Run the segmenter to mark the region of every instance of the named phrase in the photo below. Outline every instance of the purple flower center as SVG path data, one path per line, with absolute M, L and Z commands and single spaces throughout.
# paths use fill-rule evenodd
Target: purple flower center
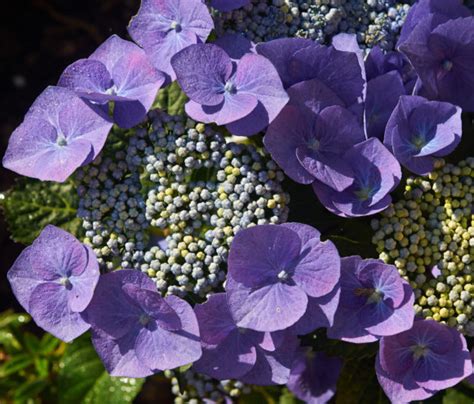
M 237 91 L 237 89 L 234 83 L 230 81 L 225 82 L 224 91 L 231 94 L 235 94 Z
M 62 147 L 67 146 L 68 143 L 67 140 L 64 135 L 58 135 L 56 142 L 58 146 Z
M 69 290 L 70 289 L 72 288 L 72 284 L 68 277 L 62 277 L 61 279 L 60 277 L 59 283 L 64 286 L 65 286 L 65 288 Z
M 367 304 L 376 303 L 378 303 L 383 300 L 383 296 L 384 296 L 383 292 L 377 289 L 373 288 L 356 288 L 353 293 L 357 296 L 362 296 L 367 297 Z
M 413 137 L 411 142 L 414 147 L 415 147 L 417 151 L 420 151 L 426 144 L 426 140 L 424 136 L 420 134 L 420 135 L 415 136 Z
M 355 191 L 355 194 L 360 201 L 365 201 L 372 197 L 371 196 L 373 191 L 371 187 L 367 186 L 363 187 L 362 187 Z
M 309 139 L 307 144 L 309 148 L 315 151 L 318 151 L 320 147 L 320 142 L 319 140 L 315 138 L 310 138 L 312 139 Z
M 175 30 L 178 33 L 182 31 L 182 27 L 181 24 L 176 21 L 172 21 L 170 25 L 171 29 Z
M 447 59 L 443 61 L 442 66 L 443 69 L 448 72 L 452 70 L 453 66 L 453 62 L 448 59 Z
M 139 319 L 139 323 L 144 326 L 145 326 L 150 322 L 151 318 L 150 316 L 144 313 L 140 315 Z
M 423 345 L 415 345 L 410 348 L 412 350 L 414 359 L 417 360 L 426 356 L 427 356 L 430 350 L 427 346 Z
M 287 281 L 290 275 L 289 274 L 286 270 L 281 270 L 278 274 L 278 279 L 282 282 L 283 282 Z

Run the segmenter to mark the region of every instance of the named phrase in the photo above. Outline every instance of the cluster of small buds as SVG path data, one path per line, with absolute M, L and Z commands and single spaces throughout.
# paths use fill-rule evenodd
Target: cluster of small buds
M 415 307 L 416 312 L 426 318 L 433 319 L 457 328 L 466 335 L 474 336 L 474 260 L 474 210 L 473 206 L 474 190 L 474 158 L 469 158 L 455 166 L 439 161 L 436 169 L 426 177 L 408 178 L 405 193 L 405 199 L 397 202 L 381 214 L 383 218 L 372 220 L 372 226 L 375 231 L 373 239 L 382 260 L 395 265 L 402 276 L 409 280 L 415 291 L 416 300 Z
M 215 24 L 219 34 L 228 33 L 244 33 L 247 38 L 254 42 L 260 42 L 282 37 L 300 37 L 312 39 L 324 44 L 329 44 L 332 37 L 341 32 L 356 34 L 360 46 L 364 48 L 370 48 L 377 45 L 386 50 L 393 50 L 403 23 L 413 1 L 409 0 L 398 2 L 394 0 L 317 0 L 313 1 L 303 0 L 253 0 L 250 4 L 240 9 L 224 13 L 215 13 Z
M 225 279 L 227 252 L 236 232 L 253 225 L 285 222 L 287 217 L 289 197 L 282 189 L 283 174 L 272 159 L 259 148 L 252 145 L 227 142 L 224 136 L 210 127 L 181 116 L 172 116 L 153 110 L 149 115 L 149 127 L 134 130 L 124 151 L 118 151 L 113 158 L 100 159 L 79 172 L 80 214 L 86 231 L 86 242 L 94 248 L 101 264 L 105 269 L 134 268 L 142 271 L 152 278 L 163 295 L 172 294 L 184 296 L 190 293 L 203 297 L 212 291 L 219 291 Z
M 238 381 L 231 380 L 221 381 L 216 380 L 204 375 L 188 370 L 181 374 L 179 382 L 175 371 L 164 371 L 165 376 L 171 380 L 172 388 L 172 392 L 175 396 L 175 404 L 198 404 L 206 402 L 206 399 L 216 403 L 225 403 L 229 400 L 234 401 L 243 394 L 250 394 L 250 387 Z

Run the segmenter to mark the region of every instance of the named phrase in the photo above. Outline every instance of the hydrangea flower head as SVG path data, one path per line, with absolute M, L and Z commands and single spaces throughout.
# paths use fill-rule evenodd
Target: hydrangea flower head
M 10 138 L 8 147 L 3 159 L 3 166 L 22 175 L 43 180 L 63 182 L 79 167 L 93 160 L 100 153 L 113 123 L 106 116 L 95 112 L 87 104 L 71 91 L 65 88 L 50 86 L 37 98 L 27 113 L 23 122 L 13 133 Z
M 154 282 L 142 272 L 134 270 L 118 270 L 102 276 L 97 287 L 96 292 L 86 313 L 87 319 L 92 327 L 94 345 L 106 368 L 112 376 L 143 377 L 162 370 L 175 368 L 196 361 L 201 355 L 199 328 L 194 312 L 190 305 L 176 296 L 163 297 L 158 293 Z
M 142 0 L 140 8 L 137 15 L 133 17 L 128 28 L 129 33 L 133 40 L 143 48 L 156 68 L 170 76 L 172 81 L 176 77 L 170 63 L 172 57 L 184 48 L 197 43 L 205 42 L 214 26 L 207 6 L 200 0 Z
M 99 279 L 99 266 L 93 251 L 64 230 L 48 225 L 44 229 L 36 240 L 20 254 L 7 275 L 15 296 L 26 311 L 31 314 L 36 324 L 63 341 L 69 342 L 88 330 L 90 326 L 83 318 L 81 313 L 88 307 Z
M 474 100 L 472 96 L 474 89 L 474 83 L 472 79 L 474 72 L 473 56 L 474 50 L 474 16 L 450 20 L 440 24 L 442 17 L 438 14 L 432 14 L 420 22 L 416 26 L 406 40 L 399 48 L 408 58 L 418 74 L 422 85 L 421 94 L 429 98 L 453 103 L 468 111 L 474 111 Z
M 141 122 L 145 117 L 154 100 L 159 89 L 165 80 L 165 76 L 151 65 L 144 51 L 136 45 L 117 36 L 113 35 L 106 40 L 89 58 L 76 61 L 65 69 L 57 85 L 69 88 L 81 97 L 99 104 L 105 104 L 107 108 L 108 101 L 114 101 L 114 121 L 123 128 L 129 128 Z
M 351 167 L 341 156 L 354 145 L 365 140 L 364 133 L 355 115 L 346 109 L 336 105 L 325 108 L 318 114 L 307 108 L 290 105 L 285 107 L 279 115 L 271 124 L 267 130 L 264 140 L 264 144 L 274 159 L 290 178 L 300 183 L 308 184 L 317 179 L 328 186 L 337 190 L 343 190 L 353 182 L 353 175 Z
M 392 402 L 407 402 L 429 398 L 439 391 L 453 386 L 472 373 L 472 363 L 465 339 L 457 330 L 431 320 L 417 320 L 411 329 L 396 335 L 384 337 L 380 340 L 379 351 L 376 360 L 376 371 L 379 382 L 387 395 Z
M 214 8 L 222 12 L 228 12 L 237 9 L 246 5 L 249 4 L 251 0 L 211 0 L 210 4 Z
M 341 258 L 341 279 L 340 283 L 341 291 L 339 306 L 336 312 L 333 326 L 328 330 L 328 337 L 355 343 L 363 343 L 377 341 L 381 336 L 397 334 L 412 327 L 415 313 L 413 308 L 414 294 L 409 284 L 399 275 L 397 270 L 394 266 L 385 264 L 380 260 L 372 259 L 363 260 L 359 255 Z
M 400 163 L 413 172 L 420 175 L 425 175 L 434 170 L 435 157 L 441 157 L 451 153 L 460 141 L 462 132 L 461 109 L 449 103 L 434 101 L 430 101 L 418 96 L 402 96 L 399 101 L 391 117 L 386 129 L 384 143 L 393 153 Z
M 400 181 L 401 175 L 401 167 L 395 158 L 377 138 L 371 138 L 354 146 L 344 154 L 343 159 L 351 164 L 354 175 L 354 181 L 350 186 L 341 191 L 337 191 L 318 181 L 313 182 L 313 189 L 321 202 L 330 211 L 342 217 L 348 217 L 365 216 L 377 213 L 389 206 L 391 199 L 389 193 L 394 190 Z
M 306 403 L 310 403 L 315 404 L 328 402 L 334 395 L 336 391 L 336 386 L 342 367 L 342 361 L 340 358 L 327 356 L 324 352 L 320 352 L 316 353 L 310 350 L 301 350 L 293 363 L 289 380 L 287 384 L 288 389 L 298 398 Z
M 186 106 L 186 112 L 194 119 L 207 123 L 214 122 L 220 125 L 227 125 L 231 132 L 238 135 L 253 135 L 267 126 L 278 114 L 288 101 L 288 97 L 282 86 L 281 81 L 276 70 L 270 62 L 262 56 L 251 53 L 245 54 L 237 63 L 235 68 L 230 56 L 220 47 L 212 44 L 196 44 L 188 47 L 172 58 L 172 65 L 176 73 L 179 84 L 190 99 Z
M 340 261 L 336 248 L 330 241 L 322 242 L 317 231 L 308 226 L 295 224 L 285 225 L 261 225 L 248 228 L 237 233 L 231 246 L 228 261 L 228 277 L 226 287 L 230 311 L 238 326 L 259 331 L 273 331 L 282 330 L 296 323 L 307 311 L 309 297 L 322 297 L 332 292 L 339 280 L 340 272 Z
M 227 302 L 227 297 L 225 293 L 218 293 L 210 296 L 206 303 L 196 306 L 195 310 L 200 329 L 203 351 L 203 355 L 194 365 L 194 369 L 209 376 L 222 380 L 233 378 L 238 379 L 246 378 L 247 374 L 255 367 L 260 368 L 264 372 L 258 374 L 258 379 L 252 378 L 252 384 L 276 384 L 286 383 L 296 347 L 296 343 L 290 343 L 291 349 L 281 347 L 283 342 L 289 342 L 289 338 L 281 334 L 273 334 L 255 331 L 237 326 L 231 315 Z M 272 367 L 267 363 L 272 362 Z M 295 337 L 291 340 L 296 342 Z

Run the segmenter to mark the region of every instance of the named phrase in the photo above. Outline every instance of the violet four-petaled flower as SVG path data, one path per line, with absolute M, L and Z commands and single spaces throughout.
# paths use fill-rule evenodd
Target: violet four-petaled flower
M 175 296 L 162 297 L 157 291 L 155 283 L 145 274 L 136 270 L 118 270 L 102 276 L 97 287 L 93 298 L 86 312 L 86 317 L 92 327 L 93 343 L 108 372 L 113 376 L 144 377 L 162 370 L 175 368 L 196 361 L 201 355 L 201 349 L 198 323 L 192 307 L 185 301 Z
M 379 352 L 376 359 L 376 372 L 380 384 L 391 401 L 403 403 L 427 399 L 439 391 L 453 386 L 472 373 L 472 364 L 465 338 L 455 329 L 431 320 L 417 320 L 411 329 L 396 335 L 384 337 L 380 340 Z
M 391 201 L 390 192 L 394 190 L 401 180 L 401 169 L 397 160 L 377 138 L 371 138 L 354 146 L 344 154 L 343 159 L 351 165 L 354 176 L 354 180 L 352 184 L 342 191 L 337 191 L 318 181 L 313 182 L 313 189 L 321 202 L 328 210 L 342 217 L 350 217 L 365 216 L 377 213 L 388 207 Z
M 393 112 L 386 129 L 384 142 L 401 164 L 418 175 L 426 175 L 434 169 L 435 158 L 445 156 L 452 152 L 461 140 L 462 131 L 461 108 L 446 102 L 430 101 L 418 96 L 402 96 Z
M 238 232 L 232 243 L 228 259 L 228 276 L 226 286 L 229 308 L 236 323 L 240 327 L 269 332 L 286 329 L 296 323 L 307 312 L 309 298 L 320 298 L 332 293 L 339 280 L 340 272 L 340 260 L 336 248 L 330 241 L 322 242 L 317 231 L 308 231 L 308 226 L 292 223 L 280 225 L 261 225 L 245 229 Z
M 211 0 L 210 5 L 214 8 L 222 12 L 228 12 L 242 7 L 250 3 L 252 1 L 250 0 Z
M 120 127 L 129 128 L 138 124 L 146 117 L 146 113 L 152 105 L 159 89 L 165 80 L 164 75 L 152 66 L 143 50 L 133 43 L 122 39 L 115 35 L 108 38 L 88 59 L 81 59 L 68 66 L 62 74 L 57 85 L 73 90 L 83 99 L 89 100 L 94 104 L 101 105 L 108 113 L 108 102 L 114 101 L 114 120 Z
M 373 259 L 364 260 L 357 256 L 341 258 L 341 278 L 340 282 L 341 292 L 340 301 L 335 316 L 333 326 L 328 331 L 328 337 L 355 343 L 364 343 L 376 341 L 383 336 L 397 334 L 412 327 L 415 313 L 413 308 L 414 300 L 414 293 L 407 281 L 401 278 L 396 268 L 392 265 L 388 265 L 379 260 Z
M 8 272 L 7 276 L 16 297 L 25 310 L 32 316 L 36 324 L 63 341 L 69 342 L 88 330 L 90 326 L 84 319 L 82 313 L 88 306 L 91 300 L 100 275 L 98 262 L 92 249 L 84 245 L 69 233 L 52 225 L 47 225 L 36 240 L 22 252 Z
M 282 333 L 266 333 L 238 327 L 231 315 L 227 302 L 227 297 L 225 293 L 212 294 L 205 303 L 195 307 L 195 311 L 199 324 L 203 350 L 203 355 L 193 366 L 194 370 L 220 380 L 224 380 L 232 378 L 242 380 L 248 380 L 253 384 L 265 385 L 286 383 L 288 379 L 295 352 L 298 346 L 298 341 L 296 337 Z
M 133 40 L 142 47 L 148 55 L 153 65 L 159 70 L 169 75 L 172 81 L 176 77 L 170 62 L 172 57 L 183 49 L 193 44 L 205 42 L 214 26 L 208 7 L 200 0 L 142 0 L 140 8 L 137 15 L 133 17 L 128 27 L 128 31 Z
M 51 86 L 46 88 L 35 101 L 27 113 L 23 122 L 13 133 L 10 138 L 8 147 L 3 159 L 3 166 L 22 175 L 43 180 L 63 182 L 79 167 L 92 161 L 102 149 L 113 123 L 105 115 L 96 113 L 85 102 L 69 89 Z
M 214 122 L 220 125 L 228 125 L 228 129 L 234 134 L 249 136 L 257 133 L 272 122 L 288 101 L 288 96 L 282 86 L 281 81 L 276 70 L 269 60 L 257 54 L 249 53 L 244 55 L 236 62 L 232 62 L 231 58 L 221 47 L 211 44 L 198 44 L 187 47 L 172 58 L 172 65 L 177 77 L 177 81 L 190 100 L 186 105 L 186 111 L 191 118 L 207 123 Z

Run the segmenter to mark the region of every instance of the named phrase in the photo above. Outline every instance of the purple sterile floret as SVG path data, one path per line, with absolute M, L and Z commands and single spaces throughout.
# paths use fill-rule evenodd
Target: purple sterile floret
M 176 73 L 178 82 L 190 100 L 186 105 L 186 111 L 192 118 L 206 123 L 214 122 L 220 125 L 233 124 L 227 128 L 233 133 L 240 135 L 252 135 L 265 128 L 278 114 L 288 101 L 288 96 L 282 86 L 281 81 L 275 68 L 265 57 L 251 53 L 247 53 L 234 65 L 229 55 L 221 47 L 211 44 L 196 44 L 183 50 L 172 58 L 172 65 Z
M 114 120 L 120 127 L 129 128 L 143 121 L 154 100 L 159 89 L 165 81 L 165 76 L 154 68 L 143 50 L 133 43 L 122 39 L 116 35 L 112 35 L 87 59 L 78 60 L 66 68 L 59 80 L 58 85 L 69 88 L 81 97 L 99 105 L 106 105 L 102 107 L 108 112 L 108 101 L 114 101 Z
M 214 8 L 220 11 L 224 12 L 228 12 L 242 7 L 250 3 L 251 0 L 211 0 L 210 5 Z
M 413 308 L 414 300 L 414 294 L 408 282 L 401 278 L 396 268 L 392 265 L 388 265 L 377 259 L 368 259 L 364 260 L 358 256 L 341 258 L 341 277 L 340 284 L 341 292 L 339 304 L 336 312 L 333 326 L 328 329 L 328 337 L 355 343 L 364 343 L 376 341 L 383 336 L 397 334 L 412 327 L 415 313 Z
M 232 34 L 227 34 L 216 39 L 213 44 L 218 46 L 225 50 L 226 52 L 233 61 L 236 61 L 240 59 L 247 53 L 255 53 L 255 44 L 242 35 L 237 33 Z
M 328 210 L 340 216 L 345 217 L 367 216 L 379 212 L 388 207 L 391 201 L 390 192 L 394 190 L 401 180 L 401 169 L 397 160 L 377 138 L 371 138 L 354 146 L 344 154 L 343 159 L 351 165 L 354 175 L 354 181 L 349 187 L 341 191 L 337 191 L 318 181 L 313 182 L 313 189 L 321 202 Z
M 402 96 L 399 101 L 387 125 L 384 142 L 401 164 L 418 175 L 426 175 L 433 170 L 436 157 L 441 157 L 450 154 L 461 140 L 462 132 L 461 108 L 449 103 L 434 101 L 429 101 L 422 97 L 416 96 Z
M 420 22 L 431 14 L 438 14 L 443 22 L 451 19 L 462 17 L 468 17 L 472 15 L 469 9 L 462 4 L 462 0 L 419 0 L 411 7 L 402 27 L 399 39 L 397 43 L 397 47 L 404 43 L 412 32 Z
M 232 378 L 243 379 L 255 366 L 264 372 L 258 375 L 259 383 L 256 379 L 252 383 L 264 384 L 285 383 L 287 380 L 281 380 L 282 374 L 289 374 L 289 367 L 284 364 L 291 361 L 296 348 L 293 343 L 291 351 L 281 346 L 290 338 L 296 338 L 277 333 L 273 334 L 254 331 L 249 329 L 238 327 L 231 315 L 227 302 L 227 297 L 225 293 L 218 293 L 210 296 L 206 303 L 195 306 L 195 311 L 198 321 L 200 330 L 203 355 L 193 366 L 195 370 L 220 380 L 224 380 Z M 267 366 L 269 354 L 274 357 L 282 356 L 286 361 L 276 361 L 272 367 Z
M 36 240 L 22 252 L 8 272 L 7 276 L 16 297 L 25 310 L 32 316 L 36 324 L 63 341 L 69 342 L 88 330 L 90 326 L 83 318 L 82 312 L 86 309 L 91 301 L 97 283 L 99 279 L 99 266 L 93 250 L 79 242 L 75 237 L 65 231 L 49 224 L 43 230 Z
M 175 74 L 171 66 L 171 58 L 184 48 L 197 43 L 205 42 L 214 26 L 207 6 L 200 0 L 142 0 L 140 8 L 136 16 L 132 18 L 128 28 L 129 34 L 136 43 L 142 46 L 156 68 L 170 76 L 171 80 L 175 79 Z
M 65 88 L 50 86 L 37 98 L 27 113 L 23 122 L 13 133 L 10 138 L 8 147 L 2 162 L 4 167 L 23 175 L 44 180 L 63 182 L 79 167 L 93 160 L 102 149 L 112 124 L 106 116 L 95 112 L 81 99 L 73 92 Z
M 383 141 L 384 134 L 387 123 L 400 97 L 405 94 L 405 88 L 400 74 L 396 71 L 391 71 L 375 78 L 369 81 L 367 85 L 367 93 L 365 105 L 365 118 L 367 137 L 376 137 Z
M 453 386 L 472 373 L 472 364 L 465 338 L 455 329 L 431 320 L 417 320 L 411 329 L 396 335 L 383 337 L 380 341 L 379 351 L 376 360 L 376 371 L 379 382 L 387 395 L 392 402 L 407 402 L 427 399 L 439 391 Z
M 240 327 L 269 332 L 286 329 L 296 323 L 307 312 L 308 298 L 320 298 L 332 293 L 340 277 L 340 260 L 336 248 L 330 241 L 321 242 L 318 232 L 308 233 L 307 226 L 294 223 L 292 227 L 281 225 L 261 225 L 242 230 L 237 234 L 232 243 L 228 260 L 228 277 L 226 285 L 229 308 L 236 323 Z M 299 231 L 294 231 L 297 226 L 305 226 Z
M 352 184 L 354 175 L 350 166 L 342 157 L 352 146 L 365 140 L 364 133 L 355 115 L 351 112 L 339 106 L 331 106 L 324 109 L 318 114 L 306 108 L 290 105 L 285 107 L 279 115 L 272 123 L 267 130 L 264 139 L 265 146 L 273 158 L 289 177 L 297 182 L 305 184 L 311 183 L 316 179 L 337 190 L 343 190 Z
M 86 312 L 86 317 L 92 327 L 93 343 L 108 372 L 113 376 L 144 377 L 162 370 L 175 368 L 196 361 L 201 355 L 201 349 L 198 323 L 192 307 L 185 301 L 175 296 L 163 297 L 157 292 L 155 283 L 142 272 L 134 270 L 118 270 L 102 276 L 98 284 L 93 298 Z
M 327 402 L 335 395 L 337 382 L 341 371 L 343 362 L 340 358 L 327 356 L 324 352 L 314 352 L 309 349 L 301 350 L 293 363 L 287 387 L 296 397 L 308 404 L 322 404 Z
M 432 14 L 418 23 L 406 40 L 399 48 L 407 56 L 419 76 L 422 86 L 420 94 L 429 98 L 453 103 L 468 111 L 474 111 L 474 99 L 472 95 L 474 91 L 474 16 L 452 20 L 439 24 L 444 19 L 438 14 Z

